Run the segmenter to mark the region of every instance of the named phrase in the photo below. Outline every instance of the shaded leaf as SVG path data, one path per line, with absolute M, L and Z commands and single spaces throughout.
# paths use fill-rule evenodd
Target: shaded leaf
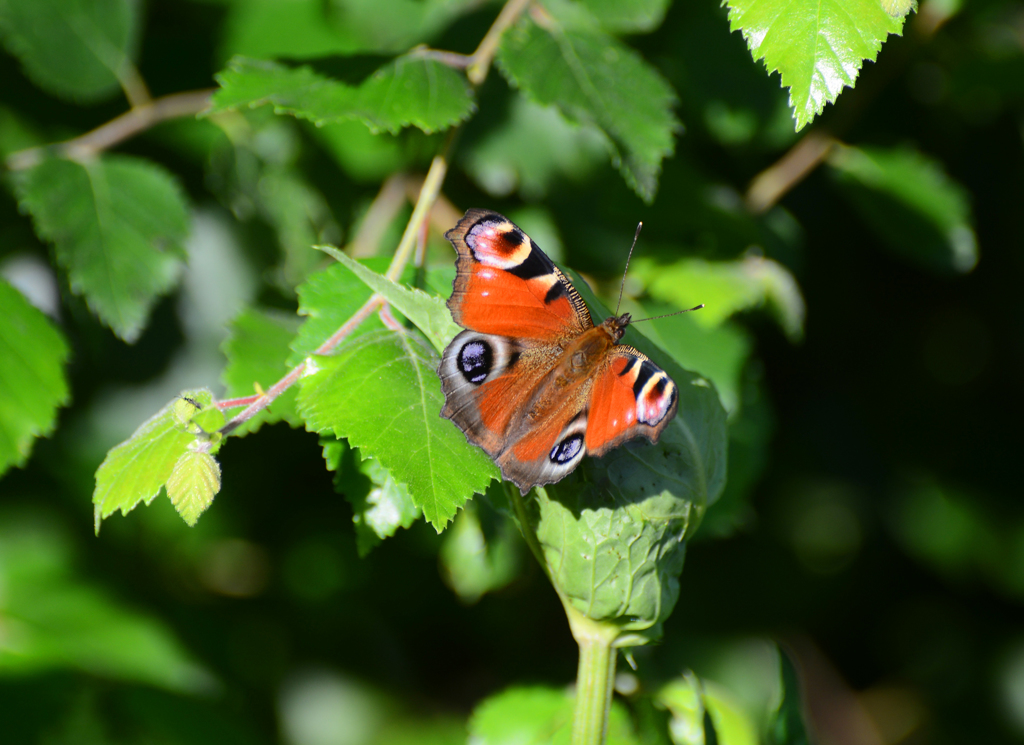
M 357 549 L 361 557 L 365 556 L 383 540 L 394 535 L 399 528 L 408 528 L 422 515 L 422 510 L 414 504 L 407 486 L 396 481 L 393 476 L 374 459 L 368 458 L 358 462 L 358 470 L 369 479 L 371 485 L 368 492 L 345 490 L 345 495 L 353 509 L 353 521 L 356 531 Z
M 429 295 L 421 290 L 401 285 L 375 272 L 334 248 L 326 246 L 318 248 L 328 253 L 346 267 L 371 289 L 382 296 L 393 306 L 417 326 L 427 337 L 439 352 L 462 330 L 454 322 L 444 300 L 436 296 Z
M 584 0 L 583 4 L 600 23 L 603 28 L 611 32 L 626 33 L 649 32 L 661 25 L 670 2 L 666 0 Z
M 0 474 L 12 466 L 23 466 L 27 460 L 35 439 L 49 435 L 55 426 L 57 409 L 69 401 L 69 391 L 64 370 L 70 350 L 63 336 L 42 312 L 31 305 L 20 292 L 0 278 L 0 392 L 0 464 Z
M 769 721 L 767 742 L 771 745 L 809 745 L 810 741 L 804 721 L 799 678 L 795 667 L 787 654 L 780 651 L 781 695 L 777 709 L 773 712 Z
M 167 494 L 175 508 L 189 526 L 194 527 L 200 515 L 209 507 L 221 486 L 221 474 L 219 464 L 209 453 L 188 450 L 175 463 L 166 484 Z
M 121 338 L 131 343 L 138 337 L 156 300 L 175 286 L 185 256 L 183 243 L 189 226 L 185 200 L 173 177 L 158 165 L 135 157 L 107 156 L 85 162 L 51 159 L 17 175 L 15 183 L 21 208 L 31 214 L 38 234 L 55 244 L 57 260 L 67 270 L 72 290 L 84 296 L 90 309 Z
M 334 355 L 312 357 L 310 371 L 302 380 L 297 404 L 310 429 L 344 438 L 365 456 L 374 458 L 400 482 L 407 484 L 414 504 L 422 509 L 427 520 L 440 532 L 462 504 L 476 492 L 482 492 L 497 470 L 481 450 L 468 446 L 462 433 L 439 415 L 444 400 L 436 372 L 437 356 L 416 336 L 410 332 L 373 331 L 346 341 Z
M 129 56 L 134 47 L 138 29 L 135 4 L 127 0 L 0 0 L 0 27 L 6 48 L 20 60 L 28 77 L 42 88 L 57 95 L 77 101 L 94 101 L 116 90 L 126 67 L 131 64 Z
M 892 251 L 930 270 L 965 273 L 972 270 L 978 261 L 978 251 L 968 194 L 965 188 L 946 174 L 939 162 L 909 148 L 858 148 L 845 146 L 836 149 L 828 161 L 847 195 L 860 214 Z
M 289 347 L 299 327 L 299 320 L 293 315 L 271 310 L 250 307 L 242 311 L 230 324 L 228 337 L 221 347 L 228 361 L 220 377 L 226 389 L 225 398 L 240 398 L 255 395 L 257 386 L 265 391 L 287 373 L 290 369 L 286 362 L 291 352 Z M 284 421 L 293 427 L 302 426 L 302 421 L 295 409 L 296 386 L 292 386 L 283 393 L 268 407 L 234 430 L 232 434 L 241 436 L 257 430 L 265 423 Z
M 0 614 L 4 619 L 4 633 L 0 638 L 0 676 L 59 670 L 74 670 L 111 679 L 143 683 L 183 693 L 208 693 L 214 682 L 212 675 L 197 663 L 163 622 L 134 610 L 74 574 L 79 563 L 68 549 L 71 539 L 50 522 L 39 518 L 7 513 L 0 520 Z
M 210 113 L 271 104 L 276 113 L 292 115 L 321 125 L 359 119 L 374 132 L 387 131 L 394 133 L 411 124 L 428 133 L 447 128 L 464 120 L 476 109 L 471 90 L 463 74 L 438 62 L 412 53 L 398 58 L 379 69 L 356 87 L 322 75 L 308 67 L 290 68 L 275 62 L 238 57 L 233 59 L 226 70 L 216 76 L 221 88 L 214 96 Z
M 194 409 L 196 416 L 206 411 L 213 411 L 223 425 L 223 415 L 212 406 L 213 398 L 211 393 L 206 389 L 185 392 L 140 426 L 129 439 L 111 449 L 96 473 L 96 485 L 93 495 L 95 530 L 99 531 L 100 521 L 120 509 L 124 516 L 140 502 L 150 504 L 170 477 L 177 462 L 197 438 L 191 420 L 182 422 L 183 409 L 177 403 L 184 398 L 197 403 L 202 408 Z M 208 433 L 217 422 L 204 422 Z
M 690 314 L 693 320 L 706 326 L 717 326 L 735 313 L 766 305 L 773 311 L 780 326 L 791 339 L 798 339 L 802 336 L 805 311 L 804 301 L 795 279 L 784 266 L 772 260 L 758 256 L 749 256 L 736 261 L 713 262 L 700 259 L 684 259 L 667 266 L 657 264 L 644 256 L 634 263 L 633 275 L 645 282 L 647 291 L 654 297 L 670 302 L 683 309 L 703 303 L 705 307 Z
M 477 499 L 466 504 L 456 517 L 454 523 L 444 536 L 439 555 L 442 578 L 464 603 L 475 603 L 483 594 L 505 587 L 518 576 L 522 566 L 523 542 L 513 522 L 492 509 L 485 499 Z M 500 483 L 494 482 L 488 488 L 489 495 L 503 488 Z
M 755 60 L 763 58 L 768 72 L 780 72 L 783 86 L 790 88 L 790 103 L 798 131 L 820 114 L 826 104 L 834 102 L 845 86 L 853 86 L 865 60 L 874 61 L 888 35 L 902 33 L 903 17 L 890 17 L 878 0 L 724 0 L 729 8 L 730 29 L 741 31 Z
M 635 52 L 612 37 L 593 29 L 570 29 L 559 26 L 554 19 L 544 28 L 526 18 L 504 34 L 498 57 L 499 66 L 510 82 L 539 104 L 556 106 L 571 121 L 595 126 L 606 134 L 612 146 L 614 162 L 632 189 L 646 201 L 653 200 L 663 159 L 674 151 L 674 135 L 680 124 L 672 112 L 676 99 L 671 88 L 658 72 Z

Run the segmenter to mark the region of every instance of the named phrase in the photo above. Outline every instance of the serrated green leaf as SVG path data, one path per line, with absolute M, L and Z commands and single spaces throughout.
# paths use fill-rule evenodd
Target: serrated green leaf
M 101 521 L 119 509 L 124 516 L 140 502 L 151 503 L 171 475 L 176 463 L 196 439 L 195 435 L 182 426 L 175 414 L 176 398 L 138 428 L 129 439 L 111 449 L 96 473 L 96 485 L 93 496 L 95 529 L 98 533 Z M 209 390 L 184 391 L 181 397 L 197 402 L 201 408 L 210 407 L 214 398 Z
M 225 398 L 240 398 L 255 395 L 257 384 L 264 391 L 286 374 L 290 369 L 286 362 L 291 352 L 289 346 L 299 329 L 299 319 L 293 315 L 267 309 L 247 308 L 232 321 L 229 327 L 229 335 L 222 346 L 227 362 L 221 377 L 226 389 Z M 240 436 L 256 431 L 265 423 L 284 421 L 293 427 L 302 426 L 302 421 L 295 409 L 296 386 L 292 386 L 278 397 L 271 405 L 234 430 L 232 434 Z
M 328 432 L 346 439 L 364 455 L 378 460 L 398 481 L 407 484 L 414 503 L 423 510 L 425 517 L 439 532 L 455 514 L 458 508 L 476 492 L 482 492 L 496 473 L 496 468 L 481 450 L 467 446 L 463 433 L 439 416 L 443 402 L 435 354 L 411 332 L 374 331 L 346 341 L 333 356 L 313 357 L 309 374 L 302 379 L 297 404 L 310 429 L 321 433 Z
M 346 489 L 345 494 L 353 509 L 353 521 L 356 531 L 357 549 L 360 556 L 364 557 L 383 540 L 394 535 L 399 528 L 408 528 L 422 515 L 422 510 L 415 505 L 406 485 L 395 480 L 394 476 L 375 459 L 369 458 L 358 461 L 358 469 L 371 483 L 369 491 L 354 493 Z
M 167 494 L 178 513 L 190 527 L 194 527 L 200 516 L 210 505 L 221 487 L 221 474 L 219 465 L 213 456 L 206 452 L 188 450 L 182 454 L 175 463 L 166 484 Z
M 21 467 L 27 461 L 35 438 L 49 436 L 55 425 L 57 409 L 69 401 L 69 391 L 64 370 L 70 350 L 63 336 L 40 311 L 31 305 L 20 292 L 0 278 L 0 393 L 0 454 L 0 475 L 13 465 Z
M 472 92 L 463 74 L 436 61 L 413 53 L 397 58 L 375 72 L 356 87 L 322 75 L 308 67 L 290 68 L 274 62 L 237 57 L 230 62 L 228 69 L 216 76 L 221 88 L 214 96 L 210 113 L 272 104 L 276 113 L 292 115 L 322 125 L 357 119 L 362 121 L 373 131 L 395 133 L 410 125 L 429 133 L 448 128 L 466 119 L 475 109 Z
M 647 258 L 640 258 L 634 263 L 633 276 L 640 278 L 652 296 L 672 303 L 683 309 L 703 303 L 705 307 L 691 314 L 694 321 L 709 327 L 718 326 L 733 314 L 766 305 L 773 311 L 780 326 L 792 340 L 802 337 L 805 306 L 799 287 L 790 272 L 782 265 L 770 259 L 757 256 L 749 256 L 736 261 L 713 262 L 700 259 L 684 259 L 667 266 L 659 265 Z
M 473 745 L 567 745 L 571 742 L 574 698 L 563 689 L 536 686 L 510 688 L 488 698 L 476 707 L 467 725 Z M 608 719 L 605 742 L 609 745 L 638 745 L 629 714 L 618 701 L 612 701 Z
M 39 86 L 56 95 L 78 101 L 94 101 L 116 90 L 126 67 L 131 64 L 129 56 L 134 46 L 137 33 L 137 15 L 134 3 L 123 0 L 0 0 L 0 31 L 7 49 L 20 59 L 27 75 Z
M 635 52 L 614 38 L 595 30 L 571 30 L 560 27 L 553 21 L 544 29 L 528 19 L 523 19 L 504 35 L 497 60 L 501 70 L 511 83 L 537 103 L 556 106 L 571 121 L 595 126 L 606 134 L 612 146 L 615 164 L 631 187 L 648 203 L 653 200 L 663 159 L 674 151 L 674 135 L 680 125 L 672 111 L 676 101 L 675 93 L 658 72 Z
M 893 18 L 883 8 L 879 0 L 723 0 L 727 6 L 731 30 L 741 30 L 755 61 L 763 57 L 768 73 L 780 72 L 783 86 L 790 88 L 790 103 L 798 131 L 820 114 L 826 104 L 834 102 L 845 86 L 853 86 L 865 60 L 874 60 L 889 34 L 902 34 L 903 17 Z
M 298 314 L 306 317 L 291 343 L 292 352 L 286 363 L 289 368 L 294 367 L 323 344 L 365 304 L 374 292 L 344 265 L 336 264 L 311 275 L 297 290 L 299 301 Z M 350 332 L 350 339 L 365 333 L 385 328 L 377 314 L 372 314 Z M 384 269 L 388 261 L 372 259 L 367 262 L 370 267 Z
M 828 161 L 843 188 L 843 192 L 865 220 L 892 251 L 932 271 L 965 273 L 972 270 L 978 261 L 978 250 L 967 189 L 945 173 L 940 163 L 910 148 L 859 148 L 843 146 L 835 150 Z
M 4 619 L 4 633 L 0 638 L 0 676 L 22 676 L 50 671 L 74 671 L 111 680 L 141 683 L 181 693 L 196 694 L 209 693 L 215 682 L 211 673 L 200 666 L 163 622 L 139 612 L 85 580 L 77 571 L 83 564 L 69 550 L 74 538 L 45 517 L 7 512 L 0 517 L 0 614 Z
M 38 235 L 54 243 L 58 262 L 67 270 L 72 290 L 84 296 L 90 309 L 121 338 L 130 343 L 138 337 L 156 300 L 176 285 L 185 253 L 183 244 L 189 226 L 185 200 L 172 176 L 155 163 L 127 156 L 106 156 L 85 162 L 51 159 L 17 175 L 15 183 L 21 209 L 31 214 Z
M 330 255 L 347 268 L 372 290 L 382 296 L 396 309 L 408 318 L 426 335 L 437 351 L 441 351 L 462 329 L 451 319 L 451 314 L 442 298 L 428 294 L 419 289 L 405 287 L 375 272 L 333 247 L 323 246 L 319 248 Z

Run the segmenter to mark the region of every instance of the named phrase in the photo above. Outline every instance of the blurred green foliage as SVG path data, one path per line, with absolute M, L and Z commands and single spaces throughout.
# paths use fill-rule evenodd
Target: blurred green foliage
M 479 89 L 415 45 L 470 54 L 495 19 L 500 5 L 460 0 L 46 0 L 0 0 L 0 152 L 7 158 L 0 221 L 0 460 L 9 469 L 0 482 L 0 719 L 4 743 L 354 743 L 557 742 L 566 737 L 577 652 L 556 596 L 509 521 L 505 494 L 493 483 L 440 536 L 423 519 L 421 474 L 482 489 L 490 464 L 407 466 L 401 445 L 355 409 L 363 396 L 405 407 L 418 389 L 364 394 L 332 378 L 317 403 L 353 417 L 345 440 L 301 431 L 311 405 L 288 391 L 217 453 L 223 484 L 213 500 L 213 457 L 186 449 L 219 411 L 174 413 L 180 391 L 208 387 L 237 398 L 269 385 L 318 346 L 371 295 L 361 275 L 308 247 L 336 242 L 383 274 L 411 211 L 411 198 L 450 126 L 463 121 L 436 220 L 426 242 L 426 277 L 402 276 L 432 296 L 394 294 L 393 306 L 437 344 L 453 255 L 441 235 L 468 206 L 492 207 L 515 219 L 553 258 L 578 270 L 611 306 L 636 221 L 645 222 L 622 306 L 639 318 L 705 302 L 705 310 L 640 326 L 676 379 L 711 381 L 728 417 L 728 462 L 697 448 L 719 470 L 702 523 L 685 545 L 642 539 L 667 567 L 659 588 L 590 584 L 644 600 L 635 627 L 659 626 L 661 643 L 631 652 L 636 671 L 620 669 L 609 743 L 943 743 L 1024 741 L 1024 521 L 1017 476 L 1022 266 L 1024 13 L 1016 2 L 927 0 L 903 21 L 890 3 L 827 4 L 815 21 L 806 2 L 775 18 L 772 3 L 551 2 L 535 5 L 502 40 L 497 66 Z M 25 149 L 77 137 L 123 114 L 141 96 L 174 94 L 222 85 L 210 116 L 168 120 L 87 157 Z M 699 494 L 666 507 L 665 534 L 690 536 L 703 508 Z M 92 532 L 96 471 L 107 452 L 137 467 L 100 471 L 100 516 L 153 502 Z M 432 375 L 429 344 L 413 337 L 386 359 Z M 571 512 L 582 491 L 568 483 L 530 506 Z M 633 447 L 595 465 L 587 476 L 618 484 Z M 622 525 L 589 525 L 594 543 L 621 554 Z M 132 450 L 130 435 L 139 427 L 163 428 L 165 448 Z M 183 457 L 175 493 L 192 530 L 158 494 Z M 849 57 L 801 54 L 823 34 Z M 435 500 L 433 520 L 440 528 L 464 502 Z M 386 334 L 373 315 L 354 342 Z M 644 507 L 665 506 L 658 481 Z M 566 537 L 544 534 L 545 550 Z

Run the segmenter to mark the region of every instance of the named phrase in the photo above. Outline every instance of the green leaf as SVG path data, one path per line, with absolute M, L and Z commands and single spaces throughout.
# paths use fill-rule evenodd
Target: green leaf
M 106 156 L 84 162 L 50 159 L 16 176 L 16 187 L 21 208 L 31 214 L 38 234 L 55 244 L 57 260 L 67 270 L 72 290 L 84 296 L 90 309 L 121 338 L 130 343 L 138 337 L 156 300 L 176 285 L 185 253 L 183 244 L 189 227 L 185 201 L 172 176 L 159 166 L 141 159 L 123 156 Z
M 595 126 L 605 133 L 611 144 L 614 162 L 632 189 L 648 203 L 653 200 L 663 159 L 674 152 L 674 135 L 680 125 L 672 111 L 676 98 L 672 89 L 656 70 L 631 49 L 614 38 L 594 29 L 561 27 L 553 18 L 544 29 L 525 17 L 504 35 L 497 60 L 502 71 L 512 84 L 538 104 L 556 106 L 571 121 Z
M 487 699 L 476 707 L 469 722 L 470 741 L 476 745 L 566 745 L 570 744 L 574 701 L 565 690 L 537 686 L 510 688 Z M 629 714 L 618 701 L 612 701 L 609 715 L 605 742 L 609 745 L 638 745 Z
M 670 712 L 669 731 L 673 743 L 677 745 L 702 745 L 705 741 L 705 705 L 702 682 L 691 672 L 687 672 L 684 676 L 671 680 L 656 691 L 654 697 L 657 703 Z
M 427 337 L 438 351 L 442 351 L 445 347 L 462 329 L 454 322 L 444 300 L 440 297 L 429 295 L 419 289 L 405 287 L 369 269 L 337 249 L 329 246 L 320 246 L 319 249 L 326 252 L 347 268 L 372 290 L 386 299 L 389 303 L 417 326 Z
M 339 263 L 311 275 L 297 290 L 299 301 L 298 314 L 306 317 L 291 344 L 292 352 L 286 363 L 289 368 L 296 366 L 317 349 L 345 324 L 369 299 L 373 294 L 370 288 L 353 274 L 348 267 Z M 378 315 L 374 313 L 352 330 L 348 338 L 351 339 L 362 334 L 385 328 Z M 387 266 L 387 260 L 370 259 L 368 265 L 382 269 Z
M 177 462 L 197 439 L 192 422 L 193 417 L 206 411 L 215 411 L 212 393 L 204 389 L 184 392 L 139 427 L 129 439 L 111 449 L 96 473 L 96 485 L 93 496 L 95 529 L 98 534 L 101 521 L 119 509 L 124 516 L 140 502 L 151 503 L 171 476 Z M 193 407 L 191 416 L 179 403 L 182 399 L 197 403 L 199 408 Z M 215 422 L 204 422 L 206 431 L 210 432 Z M 221 425 L 224 416 L 218 412 Z
M 395 59 L 375 72 L 356 87 L 324 76 L 307 67 L 290 68 L 274 62 L 237 57 L 230 62 L 228 69 L 216 76 L 221 88 L 214 96 L 210 113 L 272 105 L 276 113 L 292 115 L 321 125 L 359 119 L 375 132 L 389 131 L 394 134 L 410 124 L 428 133 L 446 129 L 466 119 L 475 109 L 472 92 L 463 74 L 439 62 L 411 53 Z
M 124 604 L 76 574 L 76 568 L 85 565 L 67 549 L 74 540 L 50 520 L 30 514 L 7 513 L 0 516 L 0 615 L 4 620 L 4 633 L 0 638 L 0 676 L 22 676 L 60 670 L 76 671 L 113 680 L 142 683 L 186 694 L 209 693 L 215 682 L 210 672 L 200 667 L 165 624 Z
M 755 60 L 764 58 L 768 73 L 780 72 L 783 86 L 790 88 L 790 103 L 798 131 L 820 114 L 826 104 L 834 102 L 845 86 L 853 86 L 865 59 L 873 62 L 888 34 L 902 34 L 903 17 L 893 18 L 883 8 L 879 0 L 726 0 L 731 31 L 740 30 Z
M 796 340 L 802 336 L 805 307 L 803 299 L 795 279 L 784 266 L 772 260 L 758 256 L 749 256 L 736 261 L 713 262 L 700 259 L 684 259 L 667 266 L 657 264 L 652 260 L 642 257 L 634 263 L 633 276 L 640 278 L 652 296 L 672 303 L 681 308 L 688 308 L 703 303 L 705 307 L 692 313 L 693 320 L 710 327 L 718 326 L 735 313 L 766 305 L 773 311 L 780 326 L 790 338 Z
M 445 582 L 458 596 L 463 603 L 471 604 L 477 602 L 484 594 L 504 587 L 517 577 L 522 567 L 522 537 L 512 522 L 488 506 L 486 499 L 477 499 L 467 504 L 457 515 L 453 524 L 444 536 L 439 557 L 442 576 Z M 494 494 L 503 487 L 495 481 L 488 489 L 488 494 Z
M 670 2 L 666 0 L 583 0 L 582 4 L 599 22 L 604 29 L 613 33 L 637 33 L 649 32 L 661 25 Z
M 439 415 L 444 400 L 436 372 L 437 356 L 410 332 L 376 331 L 363 334 L 345 342 L 334 355 L 313 357 L 308 374 L 302 380 L 297 403 L 309 429 L 345 438 L 365 456 L 374 458 L 399 481 L 407 485 L 414 503 L 422 509 L 427 520 L 440 532 L 460 507 L 474 492 L 482 492 L 497 470 L 481 450 L 468 446 L 462 433 Z
M 642 644 L 657 638 L 677 599 L 686 540 L 699 523 L 706 504 L 713 503 L 725 486 L 727 431 L 725 414 L 713 384 L 702 376 L 685 370 L 630 327 L 623 341 L 647 354 L 672 377 L 679 390 L 678 413 L 654 446 L 644 441 L 629 443 L 600 458 L 586 459 L 580 468 L 559 483 L 534 490 L 535 498 L 527 502 L 527 516 L 542 548 L 549 574 L 566 601 L 587 618 L 617 624 L 622 631 L 616 645 Z M 599 319 L 610 315 L 575 273 L 569 272 L 574 284 Z
M 194 527 L 200 515 L 209 507 L 221 486 L 221 474 L 219 464 L 209 453 L 189 450 L 181 455 L 174 465 L 172 472 L 166 483 L 167 494 L 175 508 L 189 526 Z
M 714 726 L 717 742 L 721 745 L 760 745 L 756 725 L 735 699 L 731 692 L 709 680 L 704 680 L 704 704 Z
M 226 389 L 225 398 L 240 398 L 255 395 L 257 386 L 266 391 L 290 370 L 286 362 L 290 354 L 289 345 L 295 336 L 300 323 L 294 315 L 261 308 L 246 308 L 230 324 L 228 337 L 222 346 L 227 362 L 221 377 Z M 294 428 L 303 424 L 295 409 L 296 386 L 292 386 L 283 393 L 268 407 L 234 430 L 232 434 L 241 436 L 257 430 L 265 423 L 284 421 Z
M 399 528 L 409 528 L 423 512 L 413 501 L 407 486 L 395 480 L 391 473 L 381 466 L 379 462 L 371 458 L 360 460 L 357 469 L 371 482 L 368 491 L 345 489 L 345 495 L 353 509 L 353 522 L 355 526 L 358 552 L 362 558 L 385 539 L 393 536 Z
M 910 148 L 859 148 L 843 146 L 836 149 L 828 160 L 845 194 L 864 219 L 893 252 L 933 271 L 966 273 L 972 270 L 978 261 L 978 250 L 967 189 L 944 173 L 941 163 Z
M 104 97 L 118 87 L 120 78 L 131 64 L 130 55 L 134 47 L 138 29 L 136 4 L 125 0 L 0 0 L 0 28 L 6 48 L 20 60 L 28 77 L 41 87 L 54 94 L 77 101 L 93 101 Z
M 769 745 L 809 745 L 810 741 L 805 727 L 798 674 L 788 655 L 780 650 L 781 668 L 781 694 L 778 707 L 772 714 L 769 721 L 767 741 Z
M 254 57 L 303 59 L 360 52 L 402 52 L 427 41 L 461 14 L 477 6 L 478 0 L 332 0 L 290 0 L 286 4 L 273 0 L 249 0 L 245 3 L 229 3 L 226 36 L 223 49 Z
M 581 184 L 597 163 L 605 161 L 607 150 L 605 137 L 593 127 L 570 123 L 555 106 L 541 106 L 522 96 L 511 99 L 508 115 L 497 128 L 489 131 L 479 140 L 470 144 L 460 160 L 468 173 L 486 191 L 493 196 L 506 196 L 517 190 L 524 197 L 531 200 L 542 200 L 553 186 L 562 187 L 564 178 Z M 550 257 L 549 243 L 544 240 L 545 251 Z
M 70 351 L 63 336 L 42 312 L 31 305 L 20 292 L 0 278 L 0 391 L 4 392 L 0 397 L 0 474 L 12 466 L 22 466 L 27 461 L 35 438 L 49 436 L 55 426 L 57 409 L 67 403 L 70 397 L 64 369 Z

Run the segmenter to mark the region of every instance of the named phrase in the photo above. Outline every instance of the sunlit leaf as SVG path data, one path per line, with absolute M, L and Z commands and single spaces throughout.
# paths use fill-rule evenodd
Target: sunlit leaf
M 221 487 L 221 476 L 219 464 L 209 453 L 189 450 L 182 454 L 175 463 L 166 483 L 167 494 L 175 508 L 187 524 L 192 528 L 196 523 L 200 515 L 209 507 Z
M 272 104 L 276 113 L 292 115 L 322 125 L 357 119 L 362 121 L 373 131 L 397 132 L 410 124 L 428 133 L 445 129 L 466 119 L 475 109 L 472 93 L 464 76 L 452 68 L 414 53 L 398 58 L 379 69 L 356 87 L 325 76 L 308 67 L 290 68 L 275 62 L 238 57 L 232 60 L 227 70 L 216 76 L 221 88 L 214 96 L 210 113 Z
M 129 439 L 111 449 L 96 473 L 96 485 L 93 495 L 95 528 L 98 533 L 101 520 L 119 510 L 125 515 L 140 502 L 151 503 L 171 476 L 176 463 L 187 451 L 189 445 L 196 441 L 197 434 L 189 421 L 183 424 L 181 420 L 181 408 L 176 409 L 179 399 L 176 398 L 138 428 Z M 206 390 L 184 392 L 180 398 L 195 402 L 199 405 L 196 416 L 206 410 L 213 411 L 219 422 L 223 424 L 223 415 L 211 406 L 212 394 Z M 215 422 L 204 422 L 206 431 L 210 433 Z
M 407 485 L 414 504 L 423 510 L 426 519 L 440 531 L 474 492 L 482 492 L 497 470 L 482 451 L 468 446 L 462 433 L 439 415 L 443 402 L 435 354 L 412 332 L 375 331 L 364 334 L 342 345 L 334 355 L 312 357 L 310 371 L 302 380 L 297 404 L 310 429 L 344 438 L 365 456 L 374 458 L 399 481 Z
M 232 321 L 229 327 L 229 335 L 222 346 L 227 362 L 221 377 L 226 389 L 225 398 L 240 398 L 255 395 L 258 388 L 265 391 L 287 373 L 289 368 L 286 362 L 291 352 L 289 346 L 299 328 L 299 320 L 293 315 L 257 308 L 247 308 Z M 264 423 L 283 421 L 294 427 L 301 426 L 302 421 L 295 410 L 295 396 L 296 386 L 292 386 L 274 400 L 271 405 L 234 430 L 231 434 L 242 435 L 256 431 Z
M 783 86 L 790 88 L 790 103 L 798 131 L 821 113 L 826 104 L 834 102 L 845 86 L 853 86 L 865 60 L 874 61 L 888 35 L 902 33 L 903 17 L 891 17 L 877 0 L 724 0 L 729 8 L 730 29 L 741 31 L 755 60 L 763 58 L 768 72 L 780 72 Z
M 57 409 L 69 401 L 69 390 L 63 369 L 70 351 L 63 336 L 41 312 L 30 304 L 21 293 L 5 281 L 0 278 L 0 393 L 0 443 L 0 474 L 12 466 L 22 466 L 27 460 L 35 439 L 49 435 L 55 426 Z
M 413 322 L 427 337 L 438 351 L 442 350 L 461 329 L 454 322 L 444 300 L 436 296 L 430 295 L 418 289 L 405 287 L 375 272 L 332 247 L 320 247 L 346 267 L 371 289 L 385 298 L 390 304 Z
M 158 165 L 138 158 L 116 155 L 80 162 L 57 159 L 45 160 L 36 167 L 18 174 L 15 182 L 21 208 L 31 215 L 39 235 L 55 244 L 57 260 L 67 270 L 72 290 L 84 296 L 90 309 L 125 341 L 132 342 L 138 337 L 156 300 L 175 286 L 181 270 L 188 219 L 184 198 L 173 177 Z
M 0 31 L 7 49 L 20 59 L 27 75 L 38 85 L 50 92 L 72 100 L 91 101 L 103 97 L 116 89 L 127 65 L 131 65 L 129 55 L 133 50 L 137 29 L 136 3 L 125 0 L 0 0 Z
M 595 126 L 605 133 L 612 146 L 615 163 L 630 186 L 646 201 L 651 201 L 656 191 L 662 160 L 674 151 L 674 135 L 680 124 L 672 112 L 676 95 L 659 73 L 636 53 L 612 37 L 595 30 L 562 28 L 553 18 L 544 28 L 525 18 L 504 35 L 498 58 L 500 68 L 513 85 L 540 105 L 555 105 L 571 121 Z
M 565 690 L 535 686 L 509 688 L 484 700 L 474 711 L 469 722 L 470 741 L 477 745 L 569 745 L 571 737 L 574 700 Z M 639 745 L 629 715 L 619 701 L 613 701 L 609 713 L 605 742 L 609 745 Z
M 645 282 L 647 291 L 654 297 L 674 303 L 678 308 L 688 308 L 703 303 L 705 307 L 690 314 L 695 322 L 708 326 L 717 326 L 735 313 L 766 305 L 773 311 L 779 324 L 789 337 L 797 339 L 802 336 L 805 311 L 804 301 L 795 279 L 785 267 L 772 260 L 757 256 L 749 256 L 736 261 L 711 262 L 701 259 L 686 259 L 664 266 L 643 257 L 634 262 L 632 274 Z
M 892 251 L 932 270 L 966 273 L 973 269 L 979 258 L 968 193 L 965 188 L 946 174 L 940 163 L 910 148 L 859 148 L 843 146 L 828 158 L 846 194 L 865 220 Z

